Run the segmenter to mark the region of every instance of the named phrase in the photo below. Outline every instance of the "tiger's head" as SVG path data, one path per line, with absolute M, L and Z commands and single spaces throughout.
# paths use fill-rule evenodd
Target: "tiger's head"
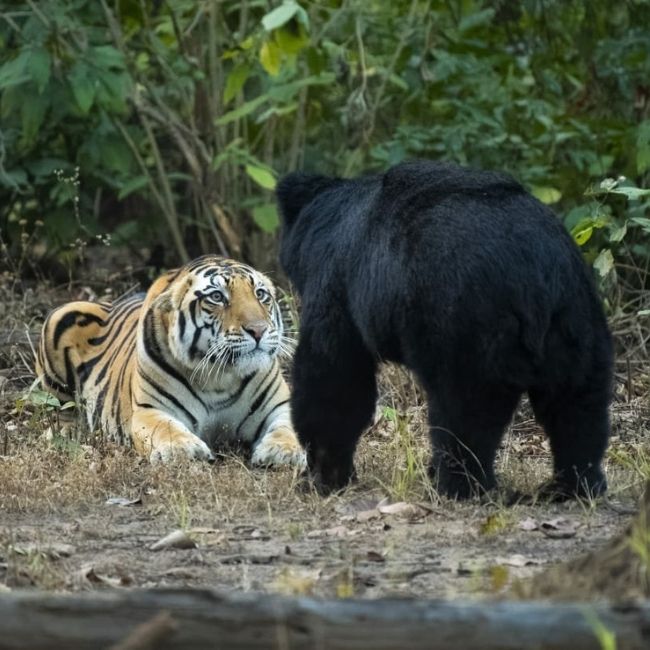
M 201 384 L 211 384 L 225 373 L 232 372 L 244 376 L 268 369 L 279 354 L 290 352 L 289 340 L 284 335 L 280 309 L 276 299 L 274 285 L 266 276 L 247 265 L 214 255 L 208 255 L 197 259 L 159 279 L 148 292 L 155 296 L 151 301 L 152 310 L 158 313 L 163 331 L 155 336 L 165 336 L 168 348 L 177 363 L 192 375 Z

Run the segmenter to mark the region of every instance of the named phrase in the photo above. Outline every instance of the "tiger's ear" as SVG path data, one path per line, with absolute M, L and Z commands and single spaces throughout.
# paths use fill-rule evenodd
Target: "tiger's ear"
M 260 277 L 264 282 L 266 286 L 269 290 L 273 298 L 276 298 L 277 294 L 277 289 L 273 281 L 266 275 L 258 272 Z
M 307 206 L 320 192 L 338 183 L 340 179 L 319 175 L 294 172 L 283 177 L 276 186 L 276 196 L 280 213 L 284 226 L 291 227 L 303 208 Z
M 154 299 L 153 303 L 153 307 L 160 312 L 165 313 L 172 311 L 173 307 L 173 303 L 171 294 L 166 290 Z

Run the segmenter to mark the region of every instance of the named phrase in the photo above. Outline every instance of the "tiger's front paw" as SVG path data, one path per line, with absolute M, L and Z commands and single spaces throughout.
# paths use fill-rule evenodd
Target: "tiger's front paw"
M 158 463 L 162 463 L 166 464 L 183 458 L 187 459 L 213 462 L 215 459 L 214 455 L 206 443 L 196 436 L 192 434 L 186 434 L 182 435 L 177 435 L 170 439 L 158 441 L 150 456 L 150 462 L 154 464 Z
M 302 469 L 306 467 L 306 455 L 299 442 L 295 433 L 290 429 L 282 428 L 270 432 L 263 437 L 254 448 L 251 460 L 253 465 L 266 466 L 292 465 Z

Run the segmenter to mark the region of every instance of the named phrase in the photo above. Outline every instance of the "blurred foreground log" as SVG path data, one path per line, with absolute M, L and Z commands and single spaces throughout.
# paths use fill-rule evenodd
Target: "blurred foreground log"
M 29 592 L 0 594 L 0 650 L 99 649 L 178 649 L 219 648 L 291 650 L 414 650 L 435 648 L 439 650 L 504 650 L 551 649 L 592 650 L 600 647 L 595 631 L 601 625 L 615 635 L 617 650 L 647 650 L 650 646 L 650 601 L 616 607 L 599 604 L 559 604 L 531 602 L 469 603 L 434 601 L 382 600 L 371 601 L 351 600 L 321 601 L 313 599 L 250 594 L 223 594 L 207 590 L 127 590 L 66 595 Z

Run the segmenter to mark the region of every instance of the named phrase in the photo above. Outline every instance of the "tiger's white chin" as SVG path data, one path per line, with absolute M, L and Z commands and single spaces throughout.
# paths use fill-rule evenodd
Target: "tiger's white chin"
M 232 367 L 237 374 L 243 377 L 248 376 L 254 373 L 268 371 L 271 367 L 276 356 L 262 350 L 257 349 L 242 355 L 237 358 Z

